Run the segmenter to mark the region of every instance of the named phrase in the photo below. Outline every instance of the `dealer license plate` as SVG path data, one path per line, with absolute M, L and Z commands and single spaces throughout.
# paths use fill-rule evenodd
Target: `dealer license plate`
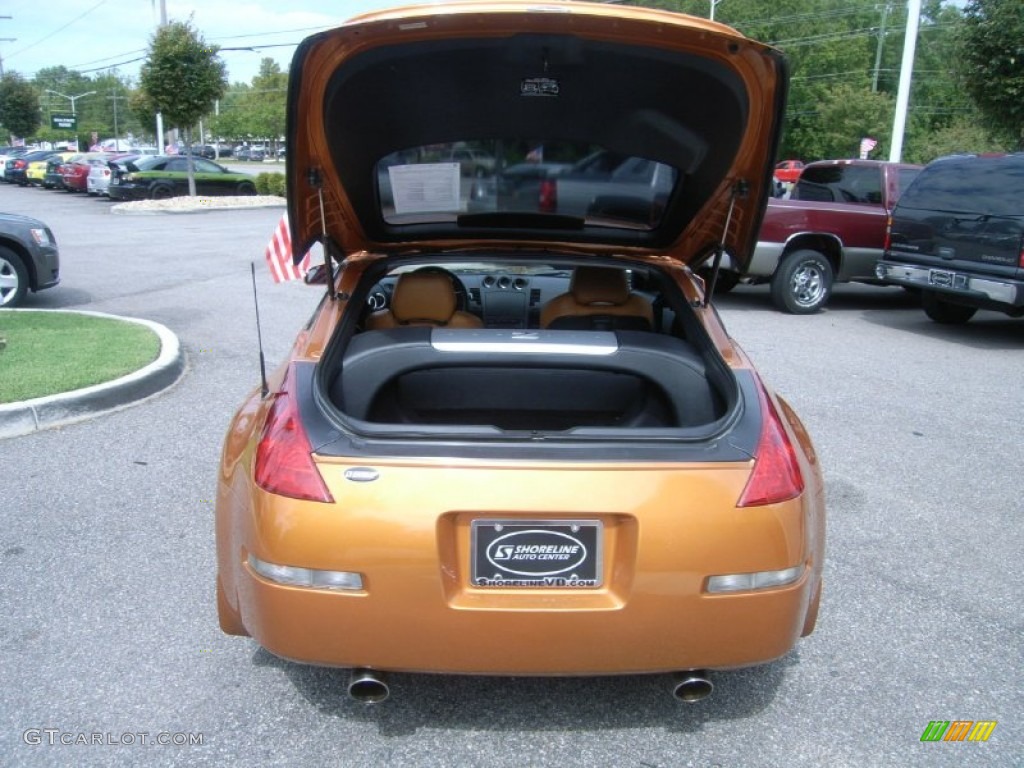
M 471 521 L 471 577 L 473 586 L 503 588 L 560 588 L 581 589 L 600 587 L 602 582 L 602 522 L 593 520 L 556 520 L 533 521 L 488 519 Z

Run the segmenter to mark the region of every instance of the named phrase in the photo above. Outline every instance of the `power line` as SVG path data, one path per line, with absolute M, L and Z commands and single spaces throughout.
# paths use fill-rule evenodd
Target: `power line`
M 8 59 L 25 52 L 44 42 L 96 10 L 107 2 L 107 0 L 101 0 L 96 5 L 81 14 L 47 35 L 34 42 L 14 53 L 9 55 Z

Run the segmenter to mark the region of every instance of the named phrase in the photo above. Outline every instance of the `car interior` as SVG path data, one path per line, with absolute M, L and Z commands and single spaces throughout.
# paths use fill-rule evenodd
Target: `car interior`
M 605 263 L 526 261 L 519 258 L 486 263 L 409 263 L 378 277 L 367 295 L 352 298 L 367 305 L 351 334 L 342 329 L 326 356 L 328 400 L 353 423 L 367 427 L 438 426 L 532 432 L 603 430 L 701 430 L 725 416 L 736 385 L 706 342 L 701 325 L 685 307 L 674 282 L 648 266 L 626 269 Z

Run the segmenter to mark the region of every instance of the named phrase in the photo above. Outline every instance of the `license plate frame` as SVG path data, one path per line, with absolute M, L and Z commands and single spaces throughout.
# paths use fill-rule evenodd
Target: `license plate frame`
M 603 567 L 604 529 L 602 521 L 592 519 L 542 520 L 477 519 L 471 521 L 470 542 L 470 573 L 472 586 L 490 589 L 597 589 L 603 584 Z

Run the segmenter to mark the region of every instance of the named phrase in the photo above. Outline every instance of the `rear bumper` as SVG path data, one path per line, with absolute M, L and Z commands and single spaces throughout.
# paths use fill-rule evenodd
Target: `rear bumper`
M 697 668 L 734 668 L 769 662 L 786 654 L 798 640 L 817 585 L 809 568 L 795 585 L 765 592 L 728 595 L 647 594 L 634 596 L 627 604 L 602 610 L 533 611 L 459 608 L 450 604 L 417 606 L 370 592 L 347 594 L 274 585 L 247 571 L 240 581 L 243 627 L 265 648 L 279 657 L 316 665 L 398 671 L 500 675 L 590 675 L 655 673 Z
M 746 471 L 721 467 L 696 480 L 681 472 L 650 470 L 539 472 L 444 470 L 431 491 L 426 484 L 439 470 L 376 465 L 383 476 L 374 483 L 335 482 L 344 467 L 324 471 L 333 496 L 343 505 L 287 500 L 252 488 L 239 472 L 232 485 L 222 476 L 217 509 L 218 581 L 221 625 L 229 634 L 247 634 L 276 656 L 313 665 L 398 671 L 499 675 L 592 675 L 652 673 L 701 668 L 726 669 L 766 663 L 786 655 L 813 627 L 821 581 L 824 511 L 814 481 L 802 498 L 760 508 L 729 509 L 743 488 Z M 593 589 L 473 586 L 470 576 L 473 520 L 521 515 L 531 519 L 599 519 L 602 523 L 601 585 Z M 291 586 L 270 580 L 251 569 L 250 554 L 269 564 L 359 573 L 363 588 L 344 591 Z M 785 568 L 803 564 L 797 580 L 777 588 L 714 594 L 707 592 L 708 576 Z M 519 488 L 515 501 L 482 489 Z
M 910 264 L 882 259 L 876 266 L 876 276 L 885 282 L 944 294 L 959 303 L 988 308 L 1008 310 L 1019 310 L 1024 308 L 1024 281 L 990 276 L 979 276 L 959 270 Z

